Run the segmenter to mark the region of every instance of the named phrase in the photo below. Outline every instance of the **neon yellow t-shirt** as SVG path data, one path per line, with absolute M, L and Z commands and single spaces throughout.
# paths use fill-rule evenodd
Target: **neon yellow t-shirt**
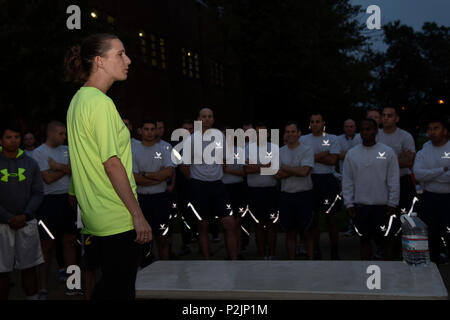
M 67 114 L 67 131 L 74 189 L 82 214 L 82 219 L 84 226 L 83 232 L 97 236 L 107 236 L 122 233 L 134 229 L 132 216 L 114 189 L 106 173 L 103 165 L 109 158 L 116 156 L 120 159 L 126 171 L 134 194 L 137 199 L 136 186 L 132 170 L 132 158 L 130 136 L 129 131 L 123 122 L 112 100 L 97 88 L 91 87 L 81 87 L 72 99 Z

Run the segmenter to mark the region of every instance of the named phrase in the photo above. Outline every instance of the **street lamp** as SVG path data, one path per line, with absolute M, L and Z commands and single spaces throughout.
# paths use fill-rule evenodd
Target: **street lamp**
M 445 101 L 441 99 L 439 99 L 438 101 L 438 105 L 439 104 L 441 105 L 445 103 Z
M 91 12 L 90 14 L 92 18 L 96 19 L 98 16 L 96 12 Z

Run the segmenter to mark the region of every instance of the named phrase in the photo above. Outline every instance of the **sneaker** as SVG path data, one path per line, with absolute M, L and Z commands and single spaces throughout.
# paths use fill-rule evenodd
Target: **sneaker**
M 39 289 L 38 296 L 38 300 L 48 300 L 48 291 L 46 290 L 41 289 L 40 291 Z
M 58 281 L 62 283 L 65 283 L 67 279 L 67 273 L 65 268 L 61 268 L 63 269 L 59 269 L 58 274 Z

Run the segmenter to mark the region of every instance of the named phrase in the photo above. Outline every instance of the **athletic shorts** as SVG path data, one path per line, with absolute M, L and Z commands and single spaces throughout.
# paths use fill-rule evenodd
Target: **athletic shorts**
M 413 202 L 414 197 L 418 194 L 416 194 L 416 189 L 412 179 L 411 175 L 408 174 L 400 177 L 400 198 L 398 207 L 398 213 L 401 213 L 402 208 L 403 210 L 404 208 L 406 212 L 410 212 L 409 211 Z M 415 211 L 417 210 L 412 210 Z
M 145 218 L 150 225 L 151 226 L 153 235 L 158 236 L 167 236 L 169 231 L 170 222 L 173 217 L 173 213 L 172 204 L 169 197 L 168 193 L 162 192 L 164 193 L 152 194 L 138 194 L 139 203 Z
M 338 181 L 333 174 L 311 174 L 313 185 L 313 208 L 315 212 L 335 213 L 340 211 L 342 203 Z M 341 198 L 339 200 L 338 196 Z
M 0 224 L 0 273 L 5 273 L 13 271 L 13 269 L 21 270 L 30 268 L 42 264 L 44 261 L 41 248 L 37 222 L 36 218 L 27 222 L 25 226 L 18 230 L 11 229 L 8 224 Z
M 450 236 L 450 194 L 441 194 L 424 191 L 422 198 L 423 212 L 421 216 L 422 220 L 427 224 L 430 233 L 434 233 L 440 236 L 446 236 L 448 239 Z
M 242 182 L 240 183 L 228 184 L 224 184 L 230 201 L 232 206 L 233 212 L 240 214 L 235 216 L 241 217 L 244 213 L 248 204 L 247 187 L 246 183 Z
M 45 195 L 42 203 L 36 213 L 37 221 L 42 220 L 49 231 L 55 238 L 60 237 L 64 234 L 76 235 L 77 231 L 76 223 L 77 221 L 77 215 L 76 210 L 70 206 L 68 199 L 68 194 L 61 194 L 57 195 Z M 39 226 L 39 232 L 41 239 L 52 239 L 45 229 L 41 226 Z
M 248 212 L 247 214 L 251 213 L 253 219 L 257 223 L 262 222 L 266 223 L 270 221 L 275 224 L 279 215 L 278 210 L 279 210 L 278 205 L 279 194 L 276 187 L 248 187 L 248 191 L 249 209 L 252 212 Z
M 400 219 L 396 217 L 391 219 L 386 213 L 387 207 L 384 205 L 359 205 L 355 205 L 356 215 L 354 222 L 355 229 L 361 240 L 367 241 L 371 239 L 382 239 L 388 236 L 393 236 L 400 231 L 401 224 Z M 390 220 L 392 221 L 390 226 Z
M 168 200 L 170 204 L 171 213 L 173 217 L 177 216 L 178 212 L 177 205 L 177 195 L 175 191 L 171 191 L 173 192 L 166 192 Z
M 313 213 L 313 191 L 307 191 L 294 193 L 280 192 L 279 209 L 279 218 L 282 228 L 286 231 L 299 231 L 301 234 L 308 230 L 312 227 L 314 214 Z
M 224 185 L 221 180 L 213 181 L 203 181 L 191 178 L 189 181 L 189 189 L 190 193 L 189 197 L 190 201 L 187 208 L 191 211 L 190 214 L 195 216 L 199 220 L 207 220 L 220 219 L 228 216 L 232 216 L 234 213 Z

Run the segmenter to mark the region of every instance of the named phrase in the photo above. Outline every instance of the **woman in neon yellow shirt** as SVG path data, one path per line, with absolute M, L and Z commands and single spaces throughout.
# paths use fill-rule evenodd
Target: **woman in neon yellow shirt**
M 72 48 L 66 59 L 66 74 L 67 78 L 84 84 L 73 97 L 67 115 L 67 126 L 70 157 L 76 196 L 81 209 L 84 227 L 83 232 L 91 235 L 91 244 L 86 248 L 88 264 L 101 267 L 102 278 L 94 290 L 93 299 L 133 299 L 135 295 L 135 284 L 138 253 L 141 245 L 152 241 L 152 231 L 144 217 L 137 201 L 136 186 L 132 171 L 132 162 L 130 134 L 123 122 L 113 102 L 106 94 L 114 82 L 126 80 L 129 66 L 131 61 L 126 54 L 123 44 L 116 36 L 108 34 L 95 34 L 86 38 L 79 47 Z

